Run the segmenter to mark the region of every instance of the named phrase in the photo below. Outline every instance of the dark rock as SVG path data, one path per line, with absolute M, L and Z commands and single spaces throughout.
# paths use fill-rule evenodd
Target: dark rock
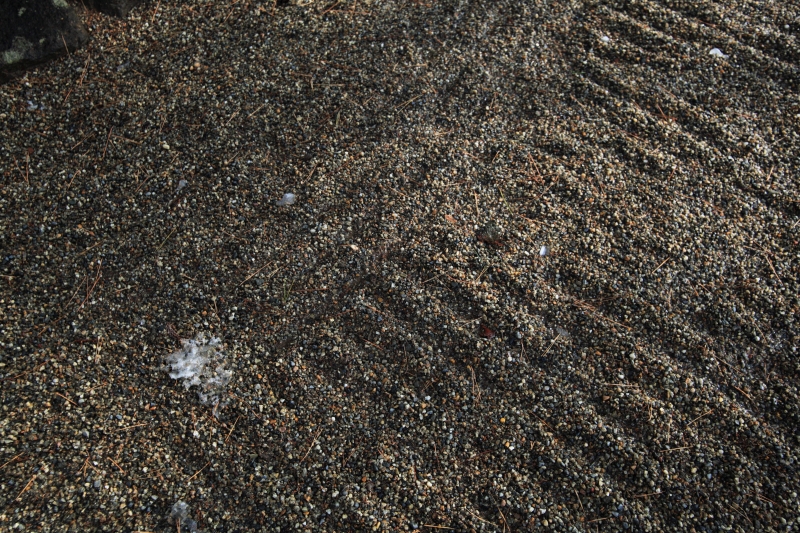
M 85 45 L 89 37 L 85 27 L 74 7 L 65 0 L 1 0 L 0 5 L 0 83 L 8 81 L 13 71 L 23 69 L 77 49 Z M 84 6 L 113 16 L 126 17 L 132 8 L 139 4 L 140 0 L 69 0 L 77 7 Z
M 123 18 L 127 16 L 131 9 L 140 3 L 142 0 L 83 0 L 83 3 L 89 8 L 111 15 Z
M 84 26 L 74 9 L 63 0 L 3 0 L 0 4 L 0 72 L 24 68 L 43 61 L 51 57 L 66 53 L 67 49 L 74 50 L 84 45 L 88 40 L 88 35 Z

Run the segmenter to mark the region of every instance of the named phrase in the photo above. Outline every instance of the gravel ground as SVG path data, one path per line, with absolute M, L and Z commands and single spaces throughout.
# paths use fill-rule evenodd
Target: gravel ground
M 440 1 L 212 2 L 146 2 L 124 21 L 89 14 L 92 41 L 86 49 L 0 86 L 1 323 L 0 530 L 168 532 L 197 526 L 201 531 L 788 531 L 800 528 L 800 360 L 800 208 L 798 204 L 800 8 L 797 3 L 760 0 L 697 3 L 668 0 L 518 2 Z M 213 371 L 231 382 L 188 390 L 164 371 L 165 358 L 197 334 L 223 339 Z

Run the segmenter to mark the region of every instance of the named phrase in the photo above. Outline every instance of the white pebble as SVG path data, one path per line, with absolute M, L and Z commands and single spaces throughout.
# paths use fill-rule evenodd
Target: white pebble
M 728 56 L 724 54 L 723 53 L 719 48 L 714 48 L 709 51 L 709 55 L 722 58 L 727 58 Z
M 608 43 L 610 42 L 610 38 L 607 36 L 605 35 L 601 37 L 601 41 L 604 43 Z
M 548 255 L 549 251 L 547 246 L 543 246 L 540 248 L 539 255 L 542 257 L 544 257 Z

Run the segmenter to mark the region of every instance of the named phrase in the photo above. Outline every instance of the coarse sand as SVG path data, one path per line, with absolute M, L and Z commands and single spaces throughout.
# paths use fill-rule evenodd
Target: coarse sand
M 186 532 L 305 531 L 623 531 L 639 532 L 796 531 L 800 526 L 800 324 L 800 131 L 800 5 L 795 1 L 690 2 L 675 0 L 472 1 L 150 1 L 123 20 L 88 13 L 89 47 L 15 77 L 0 87 L 0 531 Z M 198 335 L 221 338 L 224 348 L 203 376 L 221 376 L 211 397 L 170 377 L 166 358 Z

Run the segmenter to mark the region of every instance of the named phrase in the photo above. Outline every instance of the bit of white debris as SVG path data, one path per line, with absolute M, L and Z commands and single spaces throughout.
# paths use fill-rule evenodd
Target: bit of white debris
M 543 246 L 540 248 L 539 255 L 542 257 L 544 257 L 548 255 L 549 254 L 549 250 L 547 246 Z
M 221 339 L 217 337 L 212 337 L 207 341 L 201 332 L 194 339 L 182 340 L 183 348 L 167 356 L 164 370 L 168 371 L 171 378 L 184 380 L 184 387 L 188 389 L 193 386 L 199 386 L 198 394 L 204 404 L 217 403 L 220 395 L 231 380 L 232 372 L 225 367 L 226 359 Z
M 282 199 L 277 202 L 276 205 L 281 206 L 288 206 L 294 204 L 296 200 L 296 198 L 295 194 L 291 193 L 285 193 L 282 198 Z
M 169 151 L 171 148 L 169 144 L 165 142 L 163 142 L 161 146 L 161 148 L 167 151 Z
M 722 58 L 727 58 L 728 56 L 724 54 L 723 53 L 719 48 L 714 48 L 709 51 L 709 55 Z
M 170 514 L 170 521 L 174 524 L 179 524 L 178 531 L 187 531 L 191 533 L 196 533 L 198 530 L 196 521 L 189 518 L 189 508 L 188 504 L 182 501 L 178 501 L 172 506 Z
M 188 517 L 188 504 L 182 501 L 177 501 L 173 506 L 171 510 L 170 517 L 171 521 L 181 521 Z
M 600 40 L 604 43 L 608 43 L 610 42 L 610 38 L 608 36 L 604 35 L 603 35 Z
M 188 185 L 188 184 L 187 180 L 183 179 L 181 179 L 178 184 L 178 186 L 176 192 L 176 193 L 180 191 Z

